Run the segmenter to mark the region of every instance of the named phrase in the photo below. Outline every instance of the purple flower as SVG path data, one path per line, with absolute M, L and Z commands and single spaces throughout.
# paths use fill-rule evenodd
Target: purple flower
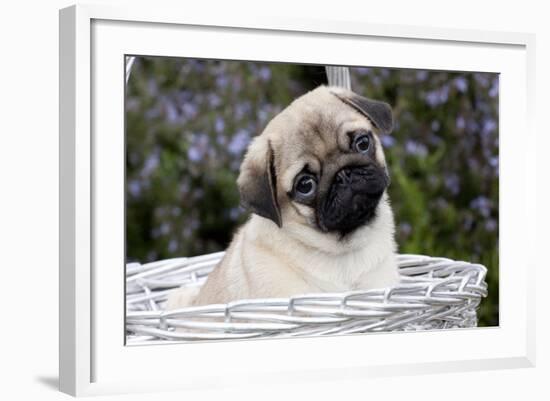
M 173 239 L 172 238 L 169 242 L 168 247 L 168 251 L 172 253 L 176 251 L 178 249 L 179 245 L 177 240 Z
M 462 93 L 466 92 L 468 85 L 467 81 L 464 77 L 460 76 L 456 78 L 455 77 L 454 84 L 458 91 L 459 91 Z
M 188 59 L 187 64 L 196 72 L 201 72 L 205 70 L 205 62 L 204 60 L 192 59 Z
M 229 83 L 229 79 L 228 76 L 221 74 L 216 77 L 216 84 L 219 88 L 223 89 L 226 88 Z
M 197 162 L 201 160 L 203 155 L 201 150 L 196 146 L 191 146 L 188 150 L 187 155 L 189 160 L 193 162 Z
M 428 71 L 424 70 L 420 70 L 422 71 L 417 71 L 416 75 L 416 79 L 419 81 L 425 81 L 428 77 Z
M 240 161 L 238 160 L 233 160 L 231 161 L 229 166 L 231 171 L 236 172 L 238 172 L 240 168 Z
M 435 147 L 441 147 L 444 142 L 444 140 L 436 134 L 430 133 L 428 136 L 427 140 L 426 142 Z
M 466 122 L 463 116 L 458 116 L 455 123 L 457 128 L 460 130 L 464 129 L 466 125 Z
M 153 251 L 148 252 L 146 258 L 147 261 L 154 261 L 158 259 L 158 255 L 156 251 L 153 250 Z
M 263 124 L 268 120 L 270 113 L 267 109 L 267 107 L 263 108 L 261 108 L 258 112 L 257 117 L 258 115 L 258 120 L 260 124 Z
M 428 105 L 432 107 L 438 106 L 444 103 L 448 100 L 449 86 L 445 85 L 440 88 L 435 90 L 430 91 L 425 94 L 425 100 Z
M 407 140 L 405 145 L 405 149 L 408 154 L 420 157 L 425 157 L 427 154 L 427 150 L 426 146 L 418 142 L 411 140 Z
M 444 184 L 446 188 L 450 191 L 452 195 L 455 195 L 459 193 L 460 189 L 460 180 L 459 178 L 456 174 L 452 173 L 444 177 Z
M 486 87 L 489 85 L 489 81 L 488 76 L 490 74 L 484 73 L 475 73 L 473 74 L 475 79 L 481 86 Z
M 168 122 L 172 123 L 176 123 L 178 121 L 179 115 L 176 108 L 172 102 L 168 101 L 167 100 L 164 104 L 166 118 L 167 118 Z
M 215 93 L 209 93 L 207 99 L 208 97 L 208 102 L 210 107 L 213 108 L 215 108 L 221 105 L 222 101 L 220 97 Z
M 390 148 L 390 147 L 394 146 L 395 142 L 395 138 L 389 135 L 382 135 L 380 139 L 383 146 L 386 147 Z
M 466 124 L 466 128 L 469 132 L 473 133 L 477 133 L 478 132 L 480 127 L 479 126 L 478 122 L 474 120 L 468 120 Z
M 399 224 L 399 230 L 404 236 L 408 236 L 412 232 L 412 228 L 410 224 L 406 222 L 403 222 Z
M 382 80 L 379 76 L 375 75 L 371 77 L 371 81 L 374 86 L 380 86 L 382 82 Z
M 147 85 L 148 92 L 151 97 L 153 97 L 157 96 L 158 92 L 158 88 L 157 81 L 155 78 L 152 78 L 148 80 Z
M 236 75 L 236 76 L 233 77 L 232 82 L 232 88 L 234 92 L 239 92 L 242 88 L 242 81 L 241 77 Z
M 193 231 L 193 229 L 191 227 L 187 226 L 182 230 L 183 237 L 186 239 L 192 237 Z
M 215 121 L 214 127 L 216 132 L 217 133 L 219 134 L 223 132 L 225 128 L 225 122 L 223 118 L 218 116 Z
M 498 225 L 495 219 L 490 219 L 485 222 L 485 230 L 488 232 L 493 232 L 497 229 Z
M 131 98 L 127 98 L 126 101 L 126 110 L 129 111 L 135 112 L 139 112 L 139 108 L 141 103 L 138 99 Z
M 368 67 L 359 67 L 354 70 L 357 71 L 358 74 L 362 76 L 367 75 L 369 74 L 371 69 Z
M 479 196 L 471 201 L 470 206 L 472 208 L 478 211 L 482 216 L 486 218 L 489 217 L 491 210 L 492 204 L 491 200 L 484 196 Z
M 270 68 L 264 66 L 259 69 L 258 74 L 261 80 L 265 82 L 266 81 L 268 81 L 271 77 L 271 72 Z
M 195 97 L 195 93 L 189 90 L 180 90 L 176 95 L 176 99 L 178 103 L 185 103 L 193 101 Z
M 499 81 L 498 76 L 494 79 L 493 79 L 491 87 L 489 91 L 489 96 L 493 98 L 499 95 Z
M 483 121 L 482 132 L 483 135 L 487 135 L 494 131 L 497 127 L 497 123 L 493 119 L 489 118 Z
M 179 186 L 179 192 L 180 196 L 184 196 L 188 194 L 190 187 L 188 182 L 184 180 L 181 183 Z
M 477 171 L 480 167 L 478 160 L 473 158 L 469 158 L 467 161 L 468 167 L 471 170 Z
M 145 112 L 145 118 L 149 120 L 155 119 L 161 116 L 161 111 L 160 107 L 156 106 L 149 109 Z
M 190 227 L 194 230 L 195 230 L 200 227 L 200 222 L 196 219 L 192 219 L 189 223 Z M 203 191 L 197 190 L 197 192 L 200 196 L 199 197 L 200 199 L 203 195 Z
M 431 91 L 427 93 L 426 92 L 425 98 L 426 102 L 432 107 L 434 107 L 438 105 L 439 97 L 436 91 Z
M 239 208 L 233 207 L 235 208 L 231 208 L 229 212 L 229 216 L 231 220 L 237 220 L 238 218 L 242 213 L 242 212 Z
M 128 182 L 128 190 L 132 196 L 137 197 L 139 197 L 141 194 L 142 187 L 140 182 L 137 180 L 132 180 Z
M 245 102 L 237 103 L 235 106 L 235 118 L 238 120 L 242 119 L 243 117 L 251 111 L 251 106 L 250 102 L 246 101 Z
M 159 229 L 159 230 L 162 235 L 166 235 L 170 232 L 171 226 L 171 224 L 166 222 L 162 223 Z
M 207 134 L 201 133 L 197 133 L 192 135 L 191 143 L 192 143 L 187 153 L 189 160 L 193 162 L 197 162 L 201 160 L 205 155 L 208 149 L 209 143 L 209 138 Z
M 217 158 L 217 152 L 216 148 L 212 147 L 209 147 L 207 151 L 208 156 L 210 159 L 211 160 L 216 160 Z
M 240 155 L 246 148 L 250 140 L 250 133 L 244 130 L 240 130 L 236 135 L 234 135 L 228 146 L 228 151 L 234 155 Z
M 184 115 L 188 118 L 192 118 L 196 117 L 198 113 L 198 109 L 196 105 L 194 103 L 188 102 L 189 103 L 185 103 L 182 108 Z
M 441 104 L 442 103 L 446 102 L 448 99 L 449 91 L 449 87 L 448 85 L 444 85 L 439 91 L 439 96 Z
M 145 159 L 144 165 L 141 171 L 141 176 L 144 177 L 148 177 L 155 171 L 158 166 L 160 162 L 160 156 L 158 150 L 149 155 L 146 160 Z
M 200 133 L 195 134 L 194 139 L 198 145 L 202 147 L 202 148 L 206 148 L 208 145 L 210 140 L 208 135 L 202 132 L 198 132 Z

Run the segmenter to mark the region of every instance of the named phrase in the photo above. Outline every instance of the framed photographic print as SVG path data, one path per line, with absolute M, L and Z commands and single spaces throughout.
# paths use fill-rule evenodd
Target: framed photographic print
M 345 23 L 247 18 L 237 19 L 93 6 L 76 6 L 60 11 L 61 244 L 60 283 L 60 390 L 75 395 L 199 388 L 249 382 L 278 383 L 343 376 L 351 370 L 362 376 L 532 366 L 534 353 L 531 243 L 522 228 L 534 223 L 533 180 L 529 173 L 533 76 L 531 35 Z M 522 132 L 527 146 L 516 146 L 515 133 Z

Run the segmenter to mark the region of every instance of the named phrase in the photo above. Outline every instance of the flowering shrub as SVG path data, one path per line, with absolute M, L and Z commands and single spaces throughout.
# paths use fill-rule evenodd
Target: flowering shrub
M 179 256 L 201 254 L 225 249 L 236 227 L 244 222 L 247 214 L 240 208 L 236 181 L 241 160 L 251 138 L 261 132 L 266 123 L 296 97 L 326 82 L 324 67 L 318 66 L 246 62 L 146 57 L 137 57 L 128 83 L 126 101 L 127 259 L 142 262 Z M 392 181 L 389 191 L 395 214 L 399 251 L 403 253 L 419 253 L 483 263 L 488 269 L 489 297 L 481 306 L 480 325 L 498 325 L 498 74 L 451 72 L 359 67 L 350 69 L 354 92 L 390 103 L 394 111 L 395 131 L 382 137 Z

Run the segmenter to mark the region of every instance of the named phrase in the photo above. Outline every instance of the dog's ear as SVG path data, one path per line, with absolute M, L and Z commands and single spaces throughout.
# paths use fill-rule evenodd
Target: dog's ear
M 349 105 L 364 115 L 383 133 L 390 133 L 393 129 L 393 124 L 392 109 L 387 103 L 366 98 L 349 91 L 338 88 L 332 88 L 331 93 L 333 94 L 345 103 Z
M 257 137 L 251 144 L 243 161 L 239 177 L 237 181 L 241 200 L 241 206 L 248 210 L 265 218 L 272 220 L 277 226 L 282 227 L 282 222 L 280 208 L 277 199 L 277 194 L 276 173 L 274 163 L 274 155 L 271 143 L 263 138 Z

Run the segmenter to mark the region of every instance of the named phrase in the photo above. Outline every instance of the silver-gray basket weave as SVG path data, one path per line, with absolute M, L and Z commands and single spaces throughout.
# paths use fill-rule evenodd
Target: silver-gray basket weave
M 204 340 L 214 340 L 273 337 L 312 336 L 386 331 L 438 329 L 472 327 L 477 325 L 477 308 L 482 298 L 487 295 L 486 268 L 481 265 L 447 259 L 417 255 L 399 255 L 398 259 L 401 277 L 400 284 L 390 288 L 334 293 L 306 294 L 286 299 L 257 299 L 239 300 L 229 303 L 186 308 L 164 312 L 163 307 L 169 292 L 182 286 L 201 286 L 222 256 L 222 252 L 195 257 L 171 259 L 145 264 L 130 263 L 126 267 L 126 320 L 127 344 L 144 344 Z

